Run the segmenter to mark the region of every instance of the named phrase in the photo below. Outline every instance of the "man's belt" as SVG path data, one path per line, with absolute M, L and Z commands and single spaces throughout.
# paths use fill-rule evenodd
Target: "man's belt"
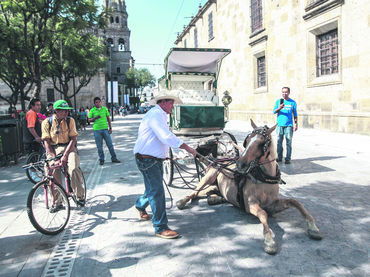
M 161 161 L 165 160 L 163 159 L 148 155 L 143 155 L 139 153 L 136 153 L 135 156 L 137 159 L 141 161 L 141 160 L 146 159 L 153 159 Z
M 60 143 L 58 144 L 52 145 L 52 147 L 66 146 L 70 143 Z

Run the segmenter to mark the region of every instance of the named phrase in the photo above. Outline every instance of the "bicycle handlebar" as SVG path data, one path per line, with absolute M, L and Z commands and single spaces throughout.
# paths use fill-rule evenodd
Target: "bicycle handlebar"
M 51 161 L 55 161 L 61 159 L 61 157 L 64 155 L 61 153 L 57 155 L 57 156 L 49 158 L 49 159 L 44 160 L 33 163 L 32 163 L 22 166 L 23 169 L 27 169 L 31 167 L 39 165 L 50 162 Z

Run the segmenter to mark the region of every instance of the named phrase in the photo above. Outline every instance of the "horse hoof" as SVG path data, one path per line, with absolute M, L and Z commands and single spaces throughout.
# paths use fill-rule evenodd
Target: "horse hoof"
M 277 248 L 276 244 L 275 243 L 269 244 L 265 243 L 264 247 L 264 251 L 268 254 L 272 255 L 276 254 L 278 249 Z
M 186 204 L 186 202 L 182 200 L 180 200 L 176 202 L 176 204 L 177 208 L 181 210 L 184 209 L 184 208 Z
M 316 240 L 321 240 L 322 238 L 322 236 L 319 230 L 308 230 L 308 234 L 309 238 Z

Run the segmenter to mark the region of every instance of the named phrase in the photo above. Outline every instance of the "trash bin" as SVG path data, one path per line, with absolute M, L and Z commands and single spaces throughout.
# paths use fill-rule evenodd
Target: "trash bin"
M 20 145 L 21 147 L 20 142 L 19 131 L 17 127 L 17 120 L 16 120 L 12 118 L 8 118 L 4 119 L 0 119 L 0 135 L 2 138 L 1 143 L 2 141 L 2 150 L 3 154 L 16 154 L 20 152 L 21 152 Z

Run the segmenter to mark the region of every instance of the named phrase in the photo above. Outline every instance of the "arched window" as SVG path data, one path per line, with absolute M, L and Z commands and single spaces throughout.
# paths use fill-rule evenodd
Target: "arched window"
M 109 38 L 107 39 L 108 45 L 114 45 L 113 39 L 112 38 Z
M 125 49 L 124 42 L 125 42 L 123 38 L 119 38 L 118 45 L 119 43 L 119 51 L 124 51 Z
M 110 19 L 110 23 L 113 23 L 114 21 L 113 17 L 111 15 Z
M 116 23 L 119 23 L 119 17 L 117 16 L 115 20 L 116 20 Z

